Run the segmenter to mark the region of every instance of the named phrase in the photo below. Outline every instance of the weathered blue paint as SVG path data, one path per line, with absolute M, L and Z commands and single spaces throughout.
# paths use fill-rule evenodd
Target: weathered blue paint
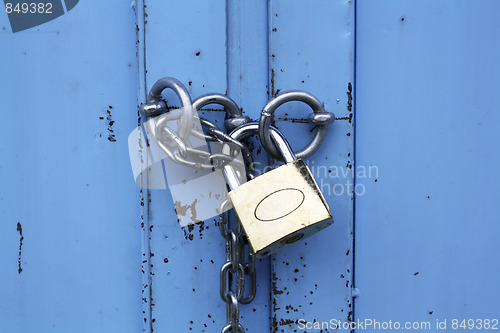
M 68 13 L 46 24 L 14 34 L 10 31 L 7 15 L 0 13 L 1 105 L 3 120 L 2 139 L 0 143 L 0 220 L 0 332 L 22 332 L 138 332 L 142 329 L 140 279 L 139 196 L 130 172 L 127 144 L 128 133 L 137 123 L 135 103 L 136 89 L 136 65 L 134 13 L 128 1 L 83 1 Z M 18 222 L 22 230 L 22 246 L 20 250 L 20 232 L 16 230 Z
M 181 80 L 194 98 L 202 94 L 212 92 L 225 92 L 241 106 L 245 114 L 257 119 L 260 109 L 267 100 L 267 29 L 258 25 L 267 20 L 267 7 L 265 3 L 255 4 L 212 2 L 198 1 L 195 5 L 181 1 L 160 3 L 146 1 L 146 52 L 147 86 L 149 87 L 161 76 L 172 76 Z M 220 330 L 225 324 L 225 305 L 219 295 L 219 271 L 225 259 L 224 243 L 214 219 L 205 221 L 203 226 L 197 225 L 192 230 L 179 228 L 171 197 L 167 191 L 150 191 L 149 218 L 151 233 L 152 303 L 153 330 L 210 332 Z M 269 329 L 269 260 L 256 263 L 259 271 L 257 298 L 250 305 L 240 308 L 244 326 L 252 331 L 265 331 Z M 203 112 L 205 116 L 222 126 L 224 117 L 223 112 Z M 173 96 L 169 91 L 166 96 Z
M 311 91 L 338 117 L 319 152 L 307 160 L 331 207 L 336 224 L 324 231 L 258 263 L 258 291 L 256 301 L 241 308 L 242 322 L 249 332 L 301 332 L 296 320 L 321 321 L 352 319 L 352 235 L 353 205 L 347 184 L 355 170 L 359 192 L 356 198 L 356 286 L 360 291 L 353 319 L 431 322 L 447 319 L 448 329 L 452 319 L 498 319 L 499 239 L 496 171 L 498 134 L 499 46 L 495 43 L 500 26 L 495 16 L 500 6 L 496 1 L 357 1 L 356 164 L 353 150 L 354 14 L 352 1 L 228 1 L 144 1 L 136 1 L 136 23 L 129 3 L 80 3 L 68 13 L 49 23 L 12 35 L 6 15 L 0 15 L 2 109 L 6 115 L 1 148 L 0 233 L 0 332 L 136 332 L 140 331 L 193 332 L 217 332 L 225 323 L 225 306 L 219 296 L 218 273 L 224 258 L 224 245 L 214 220 L 184 231 L 177 224 L 173 204 L 167 191 L 138 191 L 128 166 L 127 135 L 138 123 L 135 98 L 143 102 L 149 87 L 161 76 L 175 76 L 185 83 L 194 97 L 210 92 L 226 92 L 255 120 L 269 97 L 290 88 Z M 275 124 L 286 134 L 294 148 L 302 147 L 310 137 L 306 107 L 298 104 L 279 108 Z M 204 111 L 206 116 L 222 124 L 223 112 Z M 264 153 L 256 157 L 267 164 Z
M 192 230 L 180 228 L 169 191 L 158 191 L 150 190 L 148 200 L 149 222 L 151 249 L 151 314 L 152 328 L 156 331 L 184 332 L 190 330 L 197 332 L 209 332 L 218 330 L 225 324 L 225 306 L 219 295 L 219 270 L 225 258 L 224 243 L 214 220 L 206 221 L 203 226 L 196 224 Z M 226 91 L 226 20 L 225 1 L 212 2 L 198 1 L 191 3 L 180 1 L 159 2 L 155 1 L 145 1 L 145 44 L 146 91 L 160 78 L 166 76 L 175 77 L 184 83 L 193 98 L 205 93 Z M 165 91 L 170 105 L 178 105 L 175 95 L 170 91 Z M 218 125 L 222 123 L 223 117 L 221 111 L 217 118 Z
M 352 173 L 353 157 L 352 98 L 351 89 L 354 73 L 353 47 L 354 43 L 354 4 L 350 1 L 291 1 L 271 0 L 269 4 L 270 76 L 271 91 L 272 95 L 291 89 L 301 89 L 312 93 L 324 103 L 326 110 L 336 114 L 337 120 L 329 129 L 321 148 L 306 161 L 309 165 L 330 207 L 334 220 L 333 225 L 310 238 L 300 241 L 272 257 L 273 332 L 290 332 L 303 331 L 297 320 L 302 319 L 310 323 L 314 321 L 328 321 L 333 318 L 345 321 L 352 317 L 352 299 L 351 295 L 352 277 L 352 192 L 353 178 Z M 309 130 L 313 126 L 303 123 L 311 111 L 306 105 L 297 102 L 290 107 L 285 105 L 276 111 L 276 125 L 286 135 L 294 149 L 302 148 L 312 136 Z
M 299 8 L 284 3 L 260 1 L 256 2 L 228 1 L 187 3 L 179 1 L 161 3 L 146 1 L 146 86 L 150 87 L 161 76 L 173 76 L 184 82 L 194 98 L 204 93 L 224 90 L 242 107 L 245 114 L 257 120 L 264 105 L 279 89 L 303 89 L 311 91 L 324 101 L 328 110 L 335 112 L 340 118 L 320 151 L 309 161 L 312 167 L 323 165 L 348 168 L 352 163 L 351 113 L 348 87 L 353 78 L 353 4 L 348 2 L 295 3 Z M 326 195 L 338 222 L 331 229 L 273 258 L 273 275 L 269 270 L 269 257 L 258 263 L 258 286 L 257 298 L 251 305 L 241 307 L 242 323 L 249 332 L 296 330 L 297 324 L 289 325 L 286 320 L 304 318 L 312 321 L 317 315 L 331 315 L 332 308 L 336 316 L 348 317 L 350 312 L 351 255 L 352 200 L 346 193 L 337 198 L 334 194 Z M 214 221 L 206 221 L 203 227 L 195 226 L 192 231 L 180 229 L 171 199 L 166 191 L 150 191 L 149 220 L 151 232 L 152 316 L 154 330 L 187 331 L 212 331 L 220 329 L 225 322 L 225 306 L 218 294 L 218 271 L 224 259 L 224 246 Z M 294 148 L 304 144 L 309 136 L 308 127 L 300 124 L 311 110 L 301 106 L 295 116 L 303 120 L 279 115 L 288 122 L 277 121 L 277 125 L 287 133 Z M 336 43 L 325 45 L 318 32 L 323 24 L 328 24 L 329 29 L 341 29 Z M 322 18 L 307 31 L 300 31 L 303 10 Z M 329 178 L 325 167 L 324 184 L 325 190 L 340 180 Z M 220 112 L 205 112 L 206 116 L 214 118 L 221 124 L 222 116 Z M 277 11 L 284 18 L 275 17 Z M 276 33 L 273 28 L 283 29 Z M 348 175 L 343 181 L 353 178 Z
M 498 193 L 500 182 L 498 175 L 500 133 L 497 126 L 500 121 L 499 79 L 500 75 L 500 48 L 498 41 L 500 3 L 496 1 L 360 1 L 357 6 L 356 161 L 360 165 L 376 165 L 380 171 L 377 178 L 356 180 L 366 186 L 366 195 L 356 197 L 356 285 L 361 292 L 355 303 L 355 317 L 361 319 L 431 322 L 447 319 L 449 333 L 452 319 L 499 319 L 500 309 L 499 269 L 500 239 Z

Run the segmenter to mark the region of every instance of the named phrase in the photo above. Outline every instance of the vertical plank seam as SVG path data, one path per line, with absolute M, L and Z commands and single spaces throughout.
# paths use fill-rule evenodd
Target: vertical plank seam
M 151 278 L 150 247 L 149 211 L 150 204 L 149 200 L 150 194 L 148 189 L 141 189 L 139 193 L 140 205 L 141 248 L 142 294 L 143 332 L 148 333 L 152 333 L 153 329 L 152 327 L 151 288 L 152 279 Z M 138 121 L 138 126 L 141 126 L 141 116 L 139 109 L 141 102 L 145 101 L 147 97 L 146 68 L 146 42 L 145 19 L 145 0 L 136 0 L 135 4 L 136 18 L 136 53 L 137 58 L 138 78 L 137 113 Z M 143 184 L 142 178 L 140 183 Z M 141 173 L 141 178 L 144 176 Z M 141 136 L 141 140 L 144 138 Z
M 357 92 L 356 86 L 357 82 L 356 72 L 357 56 L 357 1 L 354 0 L 353 5 L 354 6 L 353 10 L 354 20 L 352 29 L 354 34 L 353 39 L 353 103 L 352 107 L 353 117 L 353 156 L 353 167 L 355 171 L 357 167 L 356 145 L 357 129 L 356 123 L 357 119 L 356 99 L 357 100 L 356 94 Z M 355 300 L 352 296 L 352 291 L 356 286 L 355 273 L 356 269 L 355 264 L 355 245 L 356 223 L 356 191 L 353 189 L 353 200 L 352 207 L 353 211 L 351 228 L 352 234 L 350 238 L 352 253 L 351 263 L 352 269 L 352 287 L 349 295 L 352 307 L 352 319 L 354 322 L 356 317 L 355 312 Z M 354 172 L 353 177 L 353 188 L 356 189 L 356 177 Z
M 268 84 L 267 88 L 268 100 L 273 99 L 274 89 L 274 76 L 273 67 L 271 62 L 272 60 L 270 56 L 272 54 L 273 42 L 271 31 L 273 25 L 272 4 L 273 6 L 272 0 L 267 0 L 267 42 L 268 46 L 267 51 L 268 52 L 267 57 L 267 73 L 268 77 L 267 80 Z M 271 260 L 269 260 L 269 270 L 270 274 L 269 279 L 270 288 L 269 295 L 269 299 L 270 303 L 269 308 L 269 312 L 270 332 L 277 332 L 278 328 L 277 323 L 275 307 L 273 302 L 274 298 L 273 287 L 273 279 L 275 275 L 274 267 L 273 263 L 275 260 L 275 255 L 271 255 Z M 273 161 L 269 155 L 267 163 L 269 166 Z

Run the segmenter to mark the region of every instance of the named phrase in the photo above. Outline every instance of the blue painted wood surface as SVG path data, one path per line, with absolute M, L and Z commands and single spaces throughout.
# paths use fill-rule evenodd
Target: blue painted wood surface
M 241 309 L 242 322 L 248 332 L 300 332 L 299 318 L 309 322 L 350 319 L 433 323 L 446 319 L 450 329 L 453 319 L 498 319 L 499 242 L 496 164 L 498 160 L 499 56 L 497 41 L 499 3 L 492 1 L 357 1 L 356 81 L 354 77 L 354 1 L 176 1 L 162 2 L 136 1 L 136 16 L 129 3 L 80 3 L 65 15 L 43 25 L 12 35 L 6 15 L 0 15 L 1 105 L 5 121 L 0 148 L 0 211 L 3 229 L 0 234 L 0 332 L 152 332 L 218 332 L 225 322 L 225 306 L 219 296 L 218 271 L 224 260 L 224 244 L 213 219 L 191 230 L 180 229 L 168 191 L 138 191 L 128 164 L 127 135 L 138 123 L 136 100 L 143 101 L 148 90 L 159 77 L 175 76 L 185 83 L 193 97 L 210 92 L 227 92 L 247 114 L 255 120 L 269 97 L 287 89 L 303 89 L 314 93 L 337 118 L 320 150 L 307 160 L 331 207 L 336 224 L 324 231 L 258 263 L 258 299 Z M 303 123 L 309 110 L 298 103 L 278 109 L 276 123 L 297 149 L 310 138 L 309 125 Z M 355 202 L 356 231 L 355 282 L 360 292 L 352 315 L 352 241 L 353 202 L 346 182 L 352 180 L 355 173 L 358 193 Z M 354 159 L 353 101 L 356 92 L 356 163 Z M 223 112 L 205 110 L 204 115 L 222 124 Z M 266 154 L 259 154 L 258 161 L 267 164 Z
M 500 77 L 498 33 L 500 26 L 497 15 L 500 10 L 499 1 L 390 1 L 376 2 L 359 0 L 357 4 L 357 57 L 356 152 L 357 164 L 378 165 L 379 179 L 359 179 L 366 187 L 366 195 L 356 198 L 356 285 L 361 291 L 355 303 L 357 319 L 432 322 L 447 319 L 449 333 L 452 319 L 499 319 L 500 309 L 499 268 L 500 242 L 498 188 L 500 184 L 497 165 L 499 161 Z M 474 333 L 487 331 L 473 328 Z
M 146 1 L 145 40 L 146 86 L 150 87 L 161 76 L 173 76 L 183 81 L 194 98 L 204 93 L 227 91 L 229 96 L 237 101 L 245 114 L 257 120 L 263 105 L 281 89 L 304 89 L 312 92 L 325 102 L 327 109 L 337 113 L 340 119 L 328 136 L 321 150 L 309 161 L 313 170 L 318 167 L 324 182 L 327 196 L 337 222 L 331 229 L 274 257 L 272 266 L 268 257 L 258 263 L 258 289 L 256 301 L 241 309 L 242 325 L 250 332 L 295 330 L 300 317 L 312 320 L 318 315 L 334 314 L 346 318 L 350 315 L 351 259 L 352 198 L 346 193 L 336 197 L 331 189 L 338 180 L 329 177 L 326 165 L 347 169 L 352 165 L 351 106 L 349 86 L 353 79 L 353 3 L 333 2 L 320 2 L 313 4 L 295 1 L 296 8 L 283 2 L 226 2 L 222 1 L 189 3 L 176 1 L 162 3 Z M 224 245 L 214 221 L 205 221 L 203 227 L 195 226 L 192 231 L 180 229 L 170 196 L 164 191 L 150 191 L 149 218 L 151 234 L 152 326 L 153 330 L 196 331 L 212 331 L 221 329 L 225 322 L 225 306 L 218 294 L 218 271 L 224 259 Z M 279 109 L 280 117 L 289 121 L 278 121 L 277 125 L 287 134 L 296 149 L 310 138 L 309 127 L 301 124 L 310 111 L 307 106 L 292 103 L 293 107 Z M 322 18 L 307 31 L 302 31 L 296 23 L 304 9 L 308 9 L 307 17 L 317 15 Z M 317 33 L 325 23 L 331 30 L 340 29 L 334 43 L 325 44 Z M 221 122 L 224 115 L 220 112 L 205 112 L 204 115 Z M 283 116 L 283 109 L 289 109 L 290 117 Z M 263 159 L 263 166 L 270 162 Z M 300 274 L 294 273 L 299 266 Z M 335 20 L 328 20 L 332 14 Z
M 139 192 L 131 177 L 126 137 L 137 122 L 135 103 L 136 89 L 136 65 L 134 12 L 129 2 L 117 1 L 92 2 L 83 1 L 68 13 L 48 23 L 16 34 L 11 33 L 5 13 L 0 13 L 0 88 L 3 125 L 0 143 L 0 221 L 0 332 L 76 332 L 139 332 L 142 328 L 140 281 Z
M 146 85 L 148 89 L 158 79 L 164 76 L 176 77 L 185 84 L 193 98 L 209 92 L 226 93 L 236 101 L 246 114 L 256 119 L 267 99 L 267 28 L 259 25 L 267 20 L 267 7 L 264 1 L 259 4 L 239 2 L 226 5 L 225 1 L 187 3 L 183 1 L 158 2 L 146 1 L 145 40 Z M 219 296 L 219 271 L 225 259 L 225 246 L 215 219 L 205 221 L 203 225 L 195 225 L 192 230 L 180 228 L 170 194 L 166 191 L 149 191 L 149 221 L 151 254 L 152 324 L 148 329 L 164 331 L 185 331 L 210 332 L 219 331 L 225 324 L 225 304 Z M 241 307 L 242 324 L 252 331 L 269 331 L 269 259 L 257 263 L 258 275 L 258 295 L 252 304 Z M 224 117 L 223 112 L 211 111 L 201 113 L 222 126 Z M 174 106 L 177 102 L 169 91 L 165 95 Z M 209 109 L 222 109 L 215 105 Z
M 354 152 L 352 114 L 352 84 L 354 77 L 354 4 L 349 1 L 289 1 L 271 0 L 269 4 L 270 74 L 271 94 L 277 94 L 283 91 L 294 89 L 307 90 L 323 102 L 327 111 L 334 112 L 337 118 L 336 122 L 329 127 L 328 133 L 320 149 L 306 160 L 331 209 L 334 221 L 332 226 L 309 238 L 298 242 L 289 248 L 278 253 L 272 259 L 272 297 L 273 309 L 272 332 L 288 332 L 305 331 L 302 323 L 307 322 L 307 327 L 315 321 L 328 321 L 332 318 L 344 321 L 352 318 L 352 300 L 351 293 L 353 269 L 352 265 L 353 177 Z M 276 113 L 276 125 L 286 136 L 295 150 L 302 148 L 311 138 L 310 130 L 314 128 L 306 120 L 310 110 L 307 105 L 298 102 L 280 107 Z

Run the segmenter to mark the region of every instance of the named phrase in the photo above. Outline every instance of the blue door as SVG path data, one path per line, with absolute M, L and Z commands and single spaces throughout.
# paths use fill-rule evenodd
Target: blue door
M 336 118 L 319 150 L 306 160 L 331 209 L 334 225 L 269 257 L 257 261 L 257 295 L 253 302 L 240 308 L 240 321 L 246 332 L 378 332 L 403 330 L 421 332 L 489 332 L 499 328 L 500 236 L 496 162 L 500 160 L 498 123 L 500 106 L 498 24 L 498 1 L 396 1 L 338 0 L 178 1 L 48 1 L 57 12 L 30 25 L 24 21 L 22 1 L 4 1 L 6 14 L 0 14 L 1 108 L 5 124 L 0 145 L 0 219 L 0 332 L 219 332 L 226 323 L 226 307 L 219 294 L 220 270 L 226 259 L 225 245 L 215 217 L 181 229 L 170 190 L 137 188 L 130 168 L 128 135 L 145 120 L 137 111 L 153 84 L 163 76 L 175 77 L 184 83 L 193 99 L 205 93 L 223 93 L 232 98 L 250 118 L 257 120 L 264 105 L 281 92 L 297 88 L 314 94 Z M 309 106 L 296 102 L 278 108 L 274 122 L 296 151 L 306 145 L 317 130 L 308 122 Z M 222 127 L 225 113 L 219 105 L 207 105 L 200 113 Z M 261 149 L 254 149 L 254 157 L 263 168 L 276 163 Z M 176 96 L 167 90 L 163 96 L 171 107 L 180 106 Z

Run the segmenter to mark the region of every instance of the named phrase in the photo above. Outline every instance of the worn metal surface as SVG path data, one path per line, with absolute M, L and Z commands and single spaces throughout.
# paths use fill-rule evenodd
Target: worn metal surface
M 379 167 L 378 179 L 359 179 L 366 187 L 366 195 L 356 198 L 356 285 L 361 291 L 355 303 L 357 319 L 371 318 L 379 320 L 436 322 L 447 319 L 449 333 L 452 319 L 498 319 L 500 312 L 499 266 L 500 242 L 498 191 L 500 180 L 498 173 L 500 131 L 499 66 L 500 52 L 498 41 L 500 3 L 496 1 L 388 1 L 378 2 L 359 0 L 357 4 L 357 104 L 356 155 L 358 164 L 372 164 Z M 484 332 L 478 329 L 464 330 L 460 327 L 457 331 Z
M 139 196 L 130 172 L 127 144 L 128 133 L 137 123 L 135 103 L 136 89 L 136 71 L 134 13 L 128 1 L 82 1 L 68 13 L 46 24 L 15 34 L 11 33 L 5 13 L 0 13 L 0 107 L 3 117 L 0 145 L 0 332 L 76 332 L 138 332 L 142 329 L 140 282 Z

